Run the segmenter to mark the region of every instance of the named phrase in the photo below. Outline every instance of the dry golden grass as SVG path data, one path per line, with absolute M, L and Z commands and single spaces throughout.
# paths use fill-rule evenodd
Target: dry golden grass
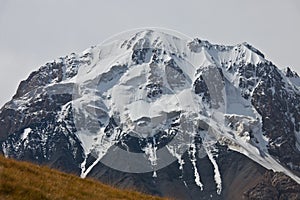
M 153 200 L 163 200 L 162 198 L 145 195 L 137 192 L 126 190 L 121 190 L 105 185 L 93 180 L 86 179 L 82 179 L 76 176 L 57 171 L 44 166 L 38 166 L 30 163 L 17 161 L 5 158 L 0 155 L 0 199 L 3 200 L 86 200 Z

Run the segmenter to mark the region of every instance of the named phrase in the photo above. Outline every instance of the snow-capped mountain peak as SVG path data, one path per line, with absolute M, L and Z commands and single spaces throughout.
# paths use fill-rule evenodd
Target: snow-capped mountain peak
M 27 80 L 21 83 L 14 98 L 0 110 L 0 143 L 5 156 L 21 158 L 26 157 L 41 162 L 47 162 L 61 154 L 62 149 L 67 149 L 68 163 L 72 163 L 72 168 L 79 170 L 81 177 L 89 176 L 102 164 L 119 171 L 130 173 L 141 173 L 152 172 L 154 178 L 159 178 L 159 172 L 173 163 L 178 162 L 178 170 L 183 172 L 186 166 L 192 172 L 195 185 L 202 191 L 207 187 L 205 176 L 199 167 L 199 160 L 207 158 L 212 169 L 215 193 L 221 196 L 223 185 L 222 166 L 219 165 L 224 149 L 240 153 L 267 169 L 284 173 L 300 184 L 300 178 L 291 171 L 300 169 L 299 143 L 300 111 L 300 95 L 298 81 L 299 77 L 289 69 L 284 73 L 266 59 L 262 53 L 247 43 L 231 46 L 217 45 L 201 39 L 192 39 L 184 35 L 156 30 L 146 30 L 123 33 L 107 40 L 101 44 L 90 48 L 79 54 L 72 54 L 48 63 L 29 76 Z

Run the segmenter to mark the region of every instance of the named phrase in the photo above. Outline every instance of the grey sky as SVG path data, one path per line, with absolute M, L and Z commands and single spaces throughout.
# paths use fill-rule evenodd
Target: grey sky
M 29 73 L 48 61 L 73 52 L 80 52 L 92 45 L 100 43 L 111 35 L 133 28 L 148 27 L 163 27 L 176 30 L 190 36 L 208 40 L 213 43 L 228 44 L 236 44 L 246 41 L 263 52 L 267 57 L 280 68 L 290 66 L 300 72 L 300 62 L 299 58 L 300 40 L 300 1 L 294 0 L 253 0 L 249 1 L 235 0 L 210 0 L 206 1 L 172 0 L 153 0 L 149 1 L 139 0 L 112 0 L 108 1 L 96 0 L 77 1 L 73 0 L 0 0 L 0 93 L 0 106 L 10 99 L 14 93 L 20 81 L 26 78 Z

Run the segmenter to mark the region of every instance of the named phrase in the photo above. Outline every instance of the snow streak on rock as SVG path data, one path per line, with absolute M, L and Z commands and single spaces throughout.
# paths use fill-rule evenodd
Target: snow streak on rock
M 191 161 L 193 166 L 194 172 L 195 181 L 196 185 L 200 187 L 201 190 L 205 189 L 204 188 L 204 186 L 202 182 L 201 181 L 200 175 L 198 171 L 197 165 L 196 152 L 196 147 L 194 143 L 190 144 L 190 150 L 189 152 Z

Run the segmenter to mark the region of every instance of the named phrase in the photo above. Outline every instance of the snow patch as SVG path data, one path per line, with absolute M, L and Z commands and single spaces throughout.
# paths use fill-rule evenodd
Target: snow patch
M 205 189 L 204 188 L 204 186 L 201 181 L 199 172 L 198 171 L 197 165 L 196 152 L 196 147 L 194 143 L 190 144 L 190 149 L 189 153 L 191 157 L 191 161 L 193 166 L 194 172 L 195 181 L 196 185 L 200 187 L 201 190 Z
M 214 156 L 213 152 L 217 150 L 213 147 L 214 144 L 208 142 L 204 142 L 204 147 L 208 156 L 209 160 L 210 160 L 214 168 L 214 179 L 216 183 L 217 190 L 217 194 L 220 195 L 222 190 L 222 183 L 221 176 L 218 165 L 214 157 Z
M 153 176 L 154 177 L 158 176 L 156 175 L 156 171 L 155 167 L 157 166 L 157 159 L 158 161 L 157 154 L 156 155 L 157 148 L 155 138 L 153 138 L 153 144 L 151 143 L 147 143 L 147 146 L 142 149 L 150 162 L 151 166 L 152 166 L 154 171 Z
M 27 139 L 29 135 L 32 130 L 31 128 L 28 128 L 24 129 L 24 131 L 21 136 L 21 141 L 23 141 Z

